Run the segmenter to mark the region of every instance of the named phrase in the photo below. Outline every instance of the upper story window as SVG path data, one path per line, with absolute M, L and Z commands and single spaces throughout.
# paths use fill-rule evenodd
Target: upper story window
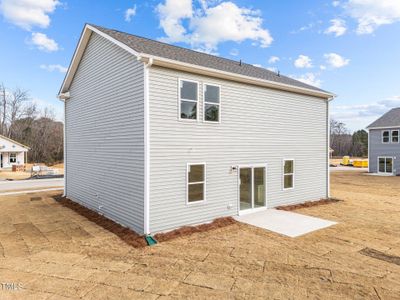
M 183 80 L 179 80 L 180 89 L 179 87 L 180 113 L 180 119 L 197 120 L 198 108 L 198 83 L 193 81 Z
M 219 122 L 220 120 L 220 86 L 207 84 L 204 84 L 204 121 L 211 122 Z
M 391 142 L 394 143 L 399 143 L 399 130 L 392 130 L 391 135 Z
M 290 189 L 294 187 L 294 160 L 290 159 L 292 160 L 284 160 L 284 167 L 283 165 L 284 172 L 284 179 L 283 177 L 284 185 L 284 189 Z
M 385 130 L 383 131 L 382 132 L 382 143 L 389 143 L 390 141 L 390 132 L 389 130 Z

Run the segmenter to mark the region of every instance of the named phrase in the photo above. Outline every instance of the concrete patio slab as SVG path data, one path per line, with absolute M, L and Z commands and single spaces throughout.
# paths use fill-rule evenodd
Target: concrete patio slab
M 281 210 L 271 209 L 234 217 L 238 221 L 281 234 L 290 237 L 297 237 L 317 230 L 331 226 L 336 224 L 336 222 L 326 220 L 318 218 Z

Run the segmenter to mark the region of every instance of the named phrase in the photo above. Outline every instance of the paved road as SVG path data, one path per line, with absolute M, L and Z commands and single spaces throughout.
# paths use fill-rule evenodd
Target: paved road
M 9 194 L 15 192 L 17 193 L 33 191 L 46 189 L 50 188 L 51 189 L 59 188 L 62 189 L 64 184 L 64 178 L 57 178 L 55 179 L 45 179 L 27 180 L 5 181 L 0 181 L 0 196 L 5 194 Z

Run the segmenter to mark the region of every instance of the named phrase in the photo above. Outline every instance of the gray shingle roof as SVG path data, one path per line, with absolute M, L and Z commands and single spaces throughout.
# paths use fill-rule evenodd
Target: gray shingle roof
M 121 42 L 136 51 L 136 52 L 165 58 L 177 61 L 228 72 L 247 76 L 251 77 L 289 85 L 327 93 L 329 92 L 282 75 L 278 75 L 274 72 L 242 62 L 241 64 L 237 61 L 232 60 L 212 55 L 168 44 L 115 30 L 105 28 L 95 25 L 89 24 L 104 33 Z
M 366 128 L 383 127 L 400 127 L 400 107 L 398 108 L 394 108 L 389 111 L 375 121 Z

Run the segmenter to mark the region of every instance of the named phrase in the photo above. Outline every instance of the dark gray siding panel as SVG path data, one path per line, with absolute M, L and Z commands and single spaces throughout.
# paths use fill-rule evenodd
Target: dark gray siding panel
M 143 234 L 144 170 L 144 73 L 143 64 L 137 61 L 134 56 L 99 35 L 93 33 L 70 88 L 71 98 L 66 101 L 66 192 L 68 197 L 90 208 L 100 212 L 111 219 L 131 228 L 138 232 Z
M 188 224 L 202 223 L 223 216 L 236 215 L 238 211 L 238 174 L 230 168 L 240 164 L 267 164 L 267 207 L 303 202 L 310 200 L 318 200 L 327 196 L 327 102 L 322 99 L 201 76 L 155 67 L 150 70 L 150 228 L 151 232 L 166 230 Z M 199 116 L 203 116 L 202 83 L 215 83 L 221 86 L 221 124 L 205 123 L 201 120 L 193 122 L 178 120 L 178 78 L 194 80 L 200 82 L 199 103 Z M 206 162 L 207 178 L 206 202 L 186 205 L 186 163 Z M 283 158 L 295 159 L 295 188 L 290 190 L 282 190 Z
M 390 157 L 394 157 L 394 170 L 393 170 L 395 174 L 400 175 L 400 143 L 382 143 L 382 133 L 385 129 L 370 129 L 369 132 L 369 140 L 370 138 L 369 144 L 370 148 L 369 153 L 369 171 L 373 173 L 378 173 L 378 157 L 383 156 Z M 388 130 L 400 130 L 400 128 L 394 129 L 386 129 Z

